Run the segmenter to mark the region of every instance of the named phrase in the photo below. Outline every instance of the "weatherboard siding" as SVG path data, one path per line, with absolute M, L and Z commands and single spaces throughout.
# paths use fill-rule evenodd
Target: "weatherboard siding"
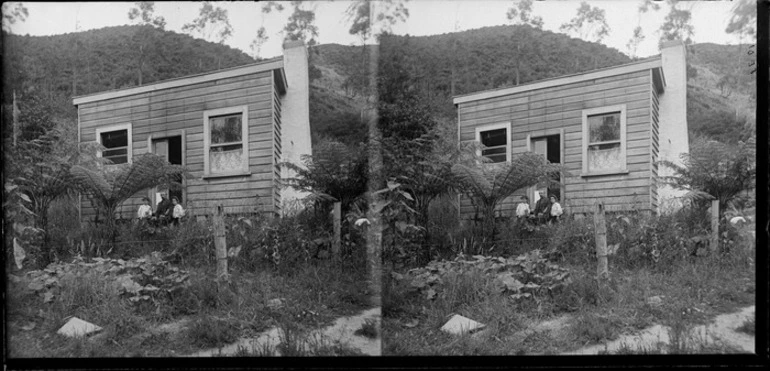
M 656 171 L 651 164 L 657 150 L 657 96 L 652 86 L 652 76 L 649 69 L 613 76 L 600 78 L 552 87 L 519 92 L 504 96 L 477 100 L 458 104 L 459 136 L 461 142 L 474 141 L 476 128 L 484 125 L 511 122 L 510 140 L 512 156 L 528 151 L 527 137 L 536 137 L 559 131 L 563 133 L 562 154 L 565 170 L 561 204 L 571 213 L 589 213 L 595 201 L 602 200 L 609 211 L 649 210 L 656 205 L 656 190 L 654 186 Z M 582 177 L 582 110 L 626 104 L 626 163 L 629 174 Z M 509 216 L 513 214 L 518 195 L 525 194 L 521 191 L 503 202 L 499 209 L 501 215 Z M 461 202 L 461 216 L 473 216 L 473 206 L 466 197 Z
M 96 128 L 130 122 L 132 129 L 133 158 L 149 152 L 148 137 L 157 138 L 183 131 L 184 135 L 183 162 L 192 175 L 185 181 L 186 199 L 182 202 L 193 215 L 211 214 L 217 205 L 224 205 L 227 212 L 277 212 L 278 200 L 275 196 L 275 167 L 280 160 L 280 99 L 274 82 L 273 71 L 269 70 L 250 74 L 209 81 L 80 104 L 78 110 L 80 122 L 81 142 L 96 141 Z M 248 106 L 249 176 L 203 178 L 204 168 L 204 111 L 239 106 Z M 143 191 L 126 201 L 118 211 L 118 215 L 124 218 L 133 218 L 142 198 L 150 191 Z M 83 220 L 92 220 L 95 212 L 85 196 L 81 205 Z

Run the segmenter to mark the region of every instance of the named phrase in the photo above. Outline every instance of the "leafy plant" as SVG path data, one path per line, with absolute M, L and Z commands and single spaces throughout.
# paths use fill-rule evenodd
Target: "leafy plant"
M 171 297 L 185 289 L 189 275 L 186 271 L 172 266 L 161 258 L 159 253 L 154 253 L 143 258 L 127 260 L 94 258 L 92 262 L 87 262 L 78 256 L 70 263 L 52 263 L 42 270 L 31 271 L 26 274 L 32 279 L 28 286 L 29 290 L 40 295 L 45 303 L 53 301 L 62 289 L 62 280 L 71 280 L 77 277 L 90 274 L 97 274 L 104 280 L 112 282 L 115 295 L 121 295 L 127 298 L 132 303 L 150 302 L 156 305 L 169 302 Z
M 116 209 L 125 201 L 140 191 L 161 185 L 165 185 L 173 188 L 180 186 L 176 177 L 188 174 L 184 167 L 169 164 L 164 158 L 153 154 L 146 154 L 134 159 L 133 163 L 117 165 L 107 165 L 92 169 L 78 165 L 72 167 L 71 176 L 76 185 L 84 194 L 88 196 L 98 213 L 102 215 L 107 228 L 111 233 L 113 242 L 115 238 L 115 222 L 114 217 Z
M 365 150 L 334 141 L 325 141 L 315 148 L 312 156 L 304 155 L 302 159 L 304 166 L 288 162 L 281 163 L 283 166 L 296 173 L 297 175 L 287 180 L 289 185 L 299 190 L 309 192 L 315 195 L 313 199 L 317 206 L 327 206 L 333 202 L 341 202 L 341 206 L 343 215 L 349 211 L 354 201 L 363 195 L 366 191 L 368 175 L 368 158 Z
M 398 280 L 408 280 L 413 290 L 420 291 L 428 301 L 445 294 L 444 290 L 445 278 L 450 275 L 460 275 L 469 274 L 473 272 L 494 278 L 497 289 L 500 294 L 505 294 L 515 300 L 530 298 L 546 295 L 561 289 L 570 282 L 570 274 L 568 270 L 550 262 L 542 256 L 539 250 L 535 250 L 526 254 L 519 255 L 515 258 L 491 257 L 479 255 L 468 257 L 461 255 L 451 261 L 432 261 L 426 267 L 413 269 L 405 275 L 393 274 L 394 278 Z
M 674 175 L 662 178 L 665 182 L 676 188 L 691 191 L 691 198 L 697 204 L 703 205 L 709 199 L 719 200 L 720 214 L 724 213 L 729 202 L 735 199 L 744 191 L 753 187 L 756 178 L 755 149 L 747 144 L 742 142 L 737 145 L 732 145 L 704 139 L 699 139 L 690 146 L 690 151 L 681 155 L 682 165 L 668 161 L 661 161 L 664 165 L 673 169 Z
M 469 163 L 459 163 L 452 166 L 452 173 L 457 179 L 460 189 L 471 201 L 475 209 L 475 218 L 478 222 L 480 213 L 481 236 L 488 242 L 494 239 L 495 231 L 494 212 L 498 204 L 518 190 L 544 182 L 550 182 L 550 175 L 561 170 L 561 166 L 547 162 L 543 156 L 532 153 L 524 153 L 517 156 L 509 163 L 489 164 L 474 160 Z

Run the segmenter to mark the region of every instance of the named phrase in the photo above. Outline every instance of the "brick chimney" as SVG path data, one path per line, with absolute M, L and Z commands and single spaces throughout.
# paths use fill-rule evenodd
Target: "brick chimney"
M 666 84 L 664 93 L 659 96 L 659 160 L 667 160 L 682 165 L 680 154 L 689 153 L 689 145 L 687 115 L 687 98 L 686 51 L 684 43 L 679 40 L 663 42 L 661 49 L 661 53 L 663 72 Z M 687 193 L 681 190 L 677 190 L 661 184 L 658 189 L 659 211 L 664 213 L 675 210 L 682 205 L 678 198 Z M 660 166 L 658 172 L 659 177 L 672 175 L 673 171 L 665 166 Z
M 283 44 L 283 62 L 288 86 L 286 92 L 281 101 L 281 141 L 282 161 L 288 161 L 298 165 L 302 165 L 301 159 L 303 155 L 312 155 L 309 119 L 309 82 L 308 51 L 303 41 L 288 41 Z M 290 187 L 286 187 L 281 190 L 282 205 L 290 205 L 292 199 L 304 198 L 306 193 L 297 191 Z M 287 178 L 296 175 L 286 169 L 281 169 L 281 178 Z

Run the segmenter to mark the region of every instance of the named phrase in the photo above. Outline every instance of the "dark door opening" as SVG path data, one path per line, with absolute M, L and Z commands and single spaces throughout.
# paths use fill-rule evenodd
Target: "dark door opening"
M 181 136 L 175 136 L 154 140 L 153 141 L 153 152 L 158 155 L 163 157 L 170 163 L 176 165 L 183 165 L 182 140 Z M 183 190 L 180 186 L 178 189 L 169 189 L 169 199 L 176 196 L 180 203 L 184 202 L 183 197 Z M 178 175 L 176 181 L 180 183 L 182 182 L 182 177 Z M 156 203 L 161 200 L 156 199 Z
M 561 164 L 561 136 L 557 134 L 548 136 L 533 138 L 532 141 L 532 147 L 534 152 L 544 156 L 548 162 L 556 164 Z M 553 184 L 546 187 L 546 185 L 538 185 L 534 191 L 534 194 L 541 190 L 546 191 L 546 197 L 549 197 L 554 194 L 560 202 L 562 200 L 560 187 L 556 184 Z M 552 179 L 553 182 L 559 183 L 561 179 L 559 174 L 555 174 Z M 537 201 L 532 199 L 532 205 Z M 533 198 L 537 198 L 536 194 Z

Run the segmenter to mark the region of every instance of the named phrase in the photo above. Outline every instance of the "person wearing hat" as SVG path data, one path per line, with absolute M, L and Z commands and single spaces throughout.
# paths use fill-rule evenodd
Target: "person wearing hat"
M 172 202 L 168 198 L 168 191 L 164 190 L 160 192 L 161 200 L 157 207 L 155 215 L 161 222 L 167 222 L 171 217 L 172 207 L 173 209 Z
M 148 218 L 152 216 L 152 209 L 150 205 L 150 201 L 148 197 L 143 197 L 142 199 L 143 203 L 139 208 L 137 214 L 137 215 L 139 219 L 143 219 Z
M 538 222 L 545 222 L 549 219 L 550 213 L 549 206 L 550 208 L 549 200 L 545 196 L 545 190 L 539 190 L 538 193 L 539 198 L 537 199 L 534 212 L 535 217 Z
M 554 195 L 550 195 L 550 203 L 549 207 L 550 211 L 550 215 L 549 222 L 558 222 L 559 218 L 563 213 L 563 209 L 562 208 L 558 202 L 558 198 Z

